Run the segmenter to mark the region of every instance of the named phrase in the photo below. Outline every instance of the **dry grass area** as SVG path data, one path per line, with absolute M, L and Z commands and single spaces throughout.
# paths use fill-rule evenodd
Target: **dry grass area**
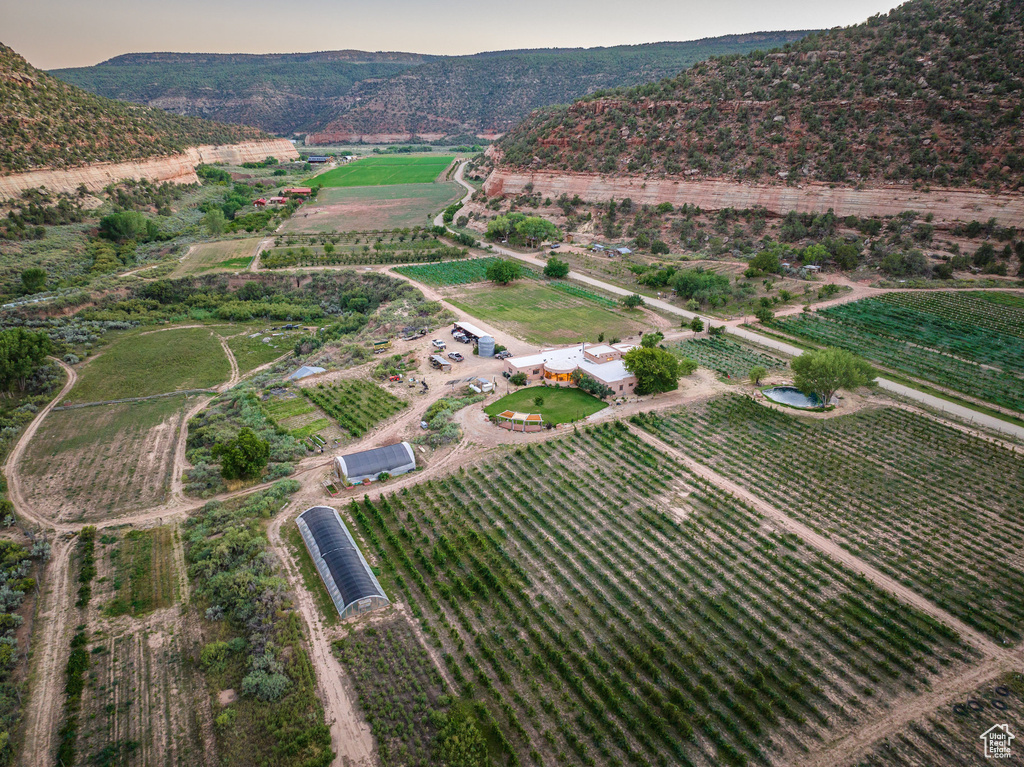
M 245 238 L 198 244 L 194 245 L 171 274 L 170 278 L 175 278 L 218 270 L 226 270 L 237 271 L 246 269 L 254 256 L 260 238 Z
M 27 451 L 22 469 L 24 481 L 37 509 L 61 521 L 95 520 L 159 504 L 168 497 L 175 444 L 188 397 L 174 396 L 141 402 L 56 411 L 47 416 Z

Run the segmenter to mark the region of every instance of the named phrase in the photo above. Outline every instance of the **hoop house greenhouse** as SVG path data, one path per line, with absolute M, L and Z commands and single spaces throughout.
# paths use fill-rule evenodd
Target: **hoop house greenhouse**
M 389 601 L 346 526 L 335 508 L 317 505 L 300 514 L 296 521 L 306 546 L 321 577 L 342 619 L 367 612 L 388 605 Z
M 411 446 L 407 441 L 347 455 L 334 457 L 334 472 L 338 478 L 349 484 L 357 484 L 366 480 L 373 481 L 378 479 L 381 474 L 386 473 L 391 476 L 396 476 L 416 469 L 416 458 Z

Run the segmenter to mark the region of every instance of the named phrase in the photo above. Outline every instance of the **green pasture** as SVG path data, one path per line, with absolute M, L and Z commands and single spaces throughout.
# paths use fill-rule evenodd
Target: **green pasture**
M 228 380 L 230 376 L 230 365 L 217 337 L 208 328 L 184 328 L 125 335 L 114 341 L 80 369 L 78 381 L 67 398 L 66 403 L 92 402 L 153 395 L 187 389 L 211 388 Z
M 472 316 L 502 328 L 532 344 L 561 344 L 583 341 L 597 342 L 599 334 L 603 333 L 605 340 L 634 336 L 647 329 L 639 314 L 635 319 L 623 311 L 606 309 L 587 299 L 564 294 L 544 285 L 532 282 L 522 282 L 507 286 L 496 286 L 470 291 L 448 299 L 454 305 Z
M 580 420 L 607 407 L 606 403 L 587 393 L 575 388 L 561 388 L 542 386 L 534 386 L 510 393 L 485 408 L 485 413 L 490 416 L 509 410 L 525 413 L 540 413 L 546 423 L 558 424 Z M 538 406 L 534 402 L 535 397 L 543 397 L 543 404 Z
M 325 187 L 349 187 L 428 183 L 433 181 L 446 169 L 453 159 L 452 155 L 415 157 L 403 156 L 393 156 L 371 157 L 330 170 L 311 179 L 311 184 L 321 184 Z

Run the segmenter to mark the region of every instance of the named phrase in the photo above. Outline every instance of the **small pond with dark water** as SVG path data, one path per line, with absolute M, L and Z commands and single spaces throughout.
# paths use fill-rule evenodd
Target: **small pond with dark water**
M 817 395 L 813 394 L 805 394 L 795 387 L 781 386 L 763 390 L 764 396 L 773 401 L 793 407 L 811 409 L 821 407 L 821 401 Z

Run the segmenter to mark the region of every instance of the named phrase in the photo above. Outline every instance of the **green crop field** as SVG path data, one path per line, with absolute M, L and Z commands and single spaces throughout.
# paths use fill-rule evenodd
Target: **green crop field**
M 532 281 L 523 281 L 506 286 L 489 286 L 465 292 L 447 299 L 454 305 L 473 316 L 502 328 L 527 342 L 540 345 L 578 342 L 584 340 L 596 342 L 601 332 L 607 340 L 637 335 L 649 327 L 639 318 L 635 319 L 623 311 L 605 308 L 588 299 L 569 295 Z
M 507 755 L 496 763 L 732 765 L 795 763 L 808 744 L 883 712 L 900 695 L 918 691 L 977 657 L 951 630 L 872 586 L 868 581 L 782 531 L 667 456 L 646 446 L 622 424 L 582 428 L 564 438 L 522 445 L 493 460 L 379 498 L 354 501 L 341 510 L 365 540 L 367 555 L 384 564 L 393 598 L 409 606 L 430 643 L 436 645 L 459 694 L 484 706 Z
M 845 348 L 888 368 L 1024 413 L 1024 308 L 1020 295 L 1002 294 L 994 301 L 985 294 L 930 293 L 892 293 L 822 310 L 813 314 L 784 318 L 774 323 L 775 327 L 818 343 Z
M 371 382 L 355 379 L 339 381 L 332 385 L 321 384 L 300 390 L 307 399 L 312 402 L 325 413 L 336 420 L 340 428 L 346 431 L 353 437 L 359 438 L 377 423 L 393 415 L 408 405 L 407 401 L 398 398 Z
M 432 713 L 443 711 L 446 701 L 444 682 L 430 657 L 420 644 L 406 618 L 399 615 L 386 622 L 364 626 L 334 642 L 334 652 L 342 662 L 356 689 L 361 707 L 377 741 L 381 765 L 385 767 L 428 767 L 437 763 L 435 742 L 438 728 Z M 318 590 L 327 593 L 320 584 Z
M 172 528 L 165 526 L 146 530 L 133 530 L 126 532 L 120 544 L 110 555 L 115 567 L 113 581 L 115 596 L 104 608 L 104 614 L 111 616 L 129 614 L 137 618 L 155 609 L 174 604 L 176 580 L 174 576 Z
M 468 284 L 485 281 L 487 268 L 499 259 L 492 257 L 470 259 L 455 263 L 440 263 L 398 267 L 394 271 L 424 284 L 438 287 Z
M 216 335 L 206 328 L 185 328 L 153 332 L 128 334 L 113 341 L 80 369 L 78 381 L 67 398 L 68 403 L 94 402 L 152 395 L 187 389 L 209 388 L 227 381 L 230 376 L 230 365 Z
M 1024 634 L 1024 561 L 992 552 L 989 548 L 972 544 L 981 530 L 997 525 L 1003 552 L 1018 551 L 1024 544 L 1024 517 L 1020 500 L 1024 495 L 1024 480 L 1019 455 L 916 414 L 889 408 L 870 410 L 824 421 L 804 421 L 762 406 L 745 397 L 730 396 L 662 416 L 652 414 L 636 419 L 641 425 L 782 509 L 997 641 L 1018 642 Z
M 264 251 L 261 257 L 261 265 L 266 268 L 336 265 L 429 263 L 469 257 L 469 251 L 437 239 L 429 230 L 417 226 L 410 230 L 370 231 L 349 231 L 321 235 L 317 237 L 288 234 L 276 238 L 273 248 Z
M 1012 672 L 975 690 L 960 694 L 951 705 L 942 706 L 904 728 L 900 732 L 877 743 L 858 762 L 859 767 L 958 767 L 965 764 L 982 763 L 983 745 L 978 736 L 990 728 L 994 721 L 1008 725 L 1011 733 L 1020 733 L 1024 728 L 1024 673 Z M 992 761 L 1012 764 L 1014 758 Z M 977 760 L 971 760 L 967 754 L 977 754 Z M 966 704 L 974 700 L 977 709 Z M 1016 746 L 1011 742 L 1011 754 Z
M 484 412 L 490 416 L 509 410 L 527 413 L 539 413 L 544 417 L 544 421 L 555 425 L 580 420 L 607 407 L 607 403 L 579 389 L 534 386 L 510 393 L 486 407 Z M 533 404 L 536 397 L 542 397 L 544 401 L 542 405 Z
M 370 157 L 330 170 L 311 179 L 309 184 L 321 184 L 325 187 L 352 187 L 428 183 L 434 181 L 450 164 L 454 157 L 449 155 L 437 156 L 392 156 Z
M 758 366 L 764 367 L 770 372 L 783 370 L 788 367 L 786 362 L 775 357 L 753 350 L 730 339 L 717 336 L 690 339 L 670 346 L 670 350 L 680 356 L 694 360 L 703 367 L 730 378 L 741 380 L 748 378 L 751 368 Z

